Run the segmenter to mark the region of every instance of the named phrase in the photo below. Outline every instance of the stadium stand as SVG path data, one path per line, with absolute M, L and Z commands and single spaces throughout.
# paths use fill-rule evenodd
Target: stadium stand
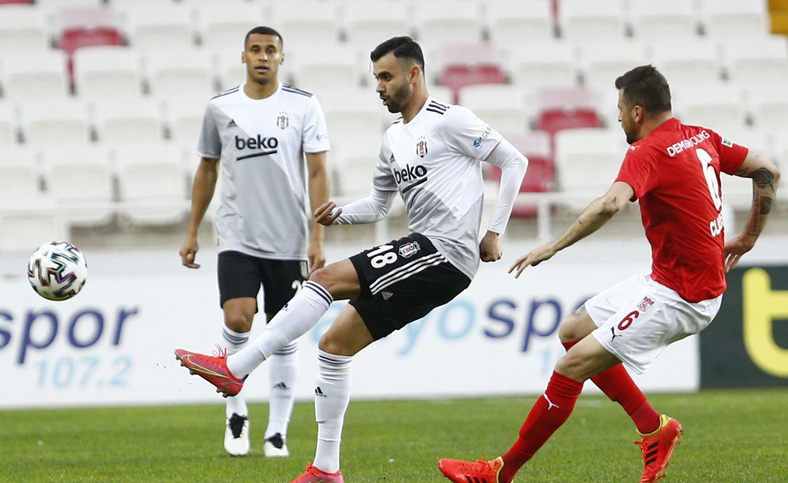
M 460 101 L 496 127 L 532 159 L 516 216 L 549 218 L 554 207 L 579 208 L 581 194 L 590 188 L 573 183 L 593 177 L 583 174 L 590 161 L 578 168 L 578 176 L 566 179 L 566 158 L 573 159 L 572 141 L 588 155 L 593 146 L 573 135 L 576 126 L 605 126 L 620 142 L 603 150 L 611 163 L 619 163 L 625 146 L 617 121 L 615 77 L 636 65 L 651 61 L 665 74 L 673 87 L 675 115 L 688 123 L 706 124 L 732 139 L 776 159 L 783 168 L 788 151 L 788 39 L 768 32 L 788 33 L 788 0 L 696 0 L 688 2 L 679 0 L 450 0 L 396 2 L 389 0 L 301 0 L 274 4 L 265 0 L 0 0 L 0 144 L 28 162 L 36 182 L 52 180 L 52 147 L 61 147 L 95 158 L 84 161 L 97 179 L 105 180 L 92 165 L 103 165 L 111 181 L 107 199 L 105 182 L 96 182 L 107 212 L 91 220 L 87 209 L 75 226 L 105 223 L 120 230 L 129 225 L 177 225 L 183 217 L 175 208 L 186 201 L 186 194 L 164 196 L 151 184 L 151 197 L 145 197 L 143 183 L 123 187 L 117 170 L 133 144 L 164 145 L 180 167 L 180 190 L 193 175 L 197 160 L 194 153 L 205 104 L 214 93 L 245 81 L 245 67 L 240 61 L 241 35 L 257 24 L 270 24 L 285 36 L 286 61 L 281 70 L 283 80 L 317 95 L 327 115 L 333 148 L 329 157 L 333 185 L 343 200 L 366 194 L 382 131 L 395 117 L 383 110 L 375 94 L 368 52 L 379 42 L 394 35 L 411 34 L 424 45 L 430 94 L 444 101 Z M 38 189 L 26 192 L 49 210 L 66 195 Z M 731 183 L 730 205 L 742 211 L 749 196 Z M 0 208 L 0 223 L 23 223 L 16 210 L 5 203 Z M 81 200 L 71 197 L 67 205 L 79 213 Z M 147 207 L 148 213 L 125 210 L 130 206 Z M 549 90 L 559 94 L 548 102 Z M 599 128 L 583 132 L 610 132 Z

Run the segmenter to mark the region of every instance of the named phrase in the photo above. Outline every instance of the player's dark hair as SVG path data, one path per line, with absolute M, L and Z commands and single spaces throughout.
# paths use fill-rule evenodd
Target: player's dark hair
M 257 26 L 250 30 L 246 35 L 244 41 L 244 47 L 245 49 L 249 39 L 249 37 L 254 34 L 276 36 L 279 40 L 280 45 L 283 47 L 283 39 L 281 35 L 274 29 L 270 27 L 264 26 Z
M 623 101 L 629 107 L 639 104 L 648 114 L 656 114 L 671 111 L 671 97 L 669 85 L 665 77 L 652 65 L 643 65 L 633 69 L 618 77 L 615 82 L 615 87 L 623 90 Z
M 411 37 L 405 36 L 400 36 L 391 38 L 378 45 L 370 54 L 370 59 L 374 62 L 391 52 L 396 58 L 401 60 L 405 59 L 409 60 L 418 65 L 423 73 L 424 69 L 424 58 L 422 50 L 418 43 L 414 41 Z

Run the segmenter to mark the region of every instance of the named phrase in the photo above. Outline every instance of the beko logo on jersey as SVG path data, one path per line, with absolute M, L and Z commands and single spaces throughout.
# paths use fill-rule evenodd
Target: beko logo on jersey
M 667 153 L 672 157 L 686 149 L 688 149 L 701 143 L 708 139 L 710 135 L 705 129 L 703 131 L 697 134 L 672 145 L 667 147 Z
M 427 173 L 427 168 L 421 165 L 413 167 L 407 164 L 404 169 L 400 170 L 395 170 L 394 173 L 395 181 L 399 184 L 403 182 L 415 181 L 420 178 L 426 177 Z
M 275 150 L 277 149 L 279 142 L 276 137 L 261 137 L 259 134 L 255 137 L 251 137 L 246 139 L 235 136 L 235 146 L 237 150 L 250 149 L 258 149 Z

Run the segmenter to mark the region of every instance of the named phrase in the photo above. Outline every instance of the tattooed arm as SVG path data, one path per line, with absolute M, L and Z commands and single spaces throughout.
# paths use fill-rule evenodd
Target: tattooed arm
M 726 272 L 735 267 L 742 255 L 751 250 L 762 231 L 772 210 L 775 199 L 777 187 L 780 175 L 778 168 L 770 161 L 750 152 L 735 175 L 742 177 L 750 177 L 753 181 L 753 199 L 749 217 L 743 232 L 739 237 L 726 241 L 724 249 L 725 256 Z

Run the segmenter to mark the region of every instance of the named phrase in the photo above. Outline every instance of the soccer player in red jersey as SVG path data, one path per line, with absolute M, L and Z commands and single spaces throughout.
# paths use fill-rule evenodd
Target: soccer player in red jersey
M 527 266 L 535 266 L 600 228 L 630 201 L 639 201 L 644 230 L 652 249 L 652 266 L 589 299 L 581 308 L 562 322 L 558 335 L 568 352 L 558 360 L 544 394 L 538 399 L 520 429 L 518 438 L 504 455 L 491 461 L 469 462 L 442 458 L 438 465 L 446 477 L 455 482 L 507 483 L 571 414 L 585 381 L 590 378 L 609 398 L 621 404 L 635 424 L 641 436 L 640 446 L 645 463 L 641 482 L 654 482 L 663 477 L 673 450 L 683 430 L 679 422 L 654 410 L 621 363 L 636 373 L 644 373 L 667 345 L 703 330 L 716 316 L 726 284 L 725 273 L 737 264 L 741 256 L 752 249 L 771 212 L 779 177 L 776 165 L 727 140 L 708 128 L 685 125 L 672 117 L 670 90 L 666 79 L 652 65 L 639 66 L 619 77 L 614 84 L 619 92 L 619 119 L 630 145 L 614 183 L 604 195 L 591 203 L 561 237 L 537 248 L 517 260 L 510 270 L 517 278 Z M 743 234 L 725 241 L 721 210 L 720 172 L 753 179 L 753 202 Z

